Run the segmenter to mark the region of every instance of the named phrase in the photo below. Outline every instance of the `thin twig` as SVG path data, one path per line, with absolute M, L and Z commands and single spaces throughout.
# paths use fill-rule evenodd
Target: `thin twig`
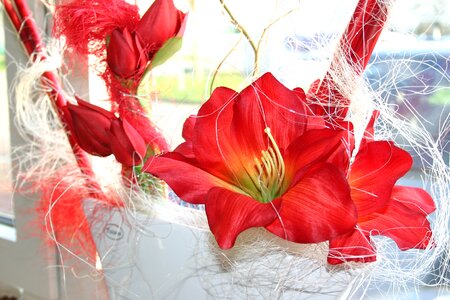
M 220 68 L 221 68 L 224 63 L 231 53 L 236 49 L 237 45 L 241 42 L 242 38 L 242 35 L 237 42 L 235 44 L 224 57 L 218 65 L 215 70 L 212 76 L 209 88 L 209 95 L 211 95 L 213 88 L 214 83 Z
M 236 27 L 244 36 L 249 43 L 251 47 L 254 54 L 254 69 L 252 75 L 255 76 L 258 68 L 258 53 L 257 48 L 253 40 L 245 29 L 237 20 L 233 15 L 225 3 L 224 0 L 219 0 L 222 5 L 223 8 L 230 18 L 232 23 L 236 26 Z
M 271 27 L 278 22 L 290 14 L 299 9 L 292 9 L 290 10 L 281 16 L 274 20 L 267 26 L 264 28 L 260 38 L 258 41 L 256 49 L 257 52 L 261 51 L 260 50 L 261 45 L 265 35 L 270 28 Z

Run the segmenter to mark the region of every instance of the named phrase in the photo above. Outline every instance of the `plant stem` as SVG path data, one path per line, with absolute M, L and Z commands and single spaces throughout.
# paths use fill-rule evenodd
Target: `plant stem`
M 42 44 L 37 26 L 33 17 L 32 18 L 32 13 L 27 4 L 26 0 L 15 0 L 15 4 L 17 8 L 18 14 L 20 16 L 22 16 L 22 22 L 27 34 L 30 41 L 34 47 L 33 51 L 42 52 Z
M 213 86 L 219 71 L 222 66 L 226 60 L 233 51 L 241 41 L 242 39 L 242 35 L 241 37 L 229 51 L 221 61 L 216 68 L 212 76 L 209 88 L 209 95 L 211 95 L 213 90 Z
M 231 21 L 236 27 L 244 36 L 249 43 L 251 47 L 254 54 L 254 68 L 252 74 L 252 76 L 254 76 L 258 73 L 259 65 L 258 51 L 256 46 L 254 42 L 248 33 L 242 25 L 238 22 L 229 9 L 225 3 L 224 0 L 219 0 L 226 13 L 227 13 L 231 20 Z
M 275 24 L 296 10 L 297 9 L 292 9 L 290 10 L 281 16 L 274 20 L 267 26 L 263 29 L 262 33 L 259 40 L 258 41 L 256 49 L 256 52 L 259 53 L 260 48 L 266 34 L 269 29 Z
M 24 25 L 22 21 L 20 20 L 18 15 L 14 7 L 10 1 L 8 0 L 1 0 L 1 1 L 10 20 L 14 28 L 19 35 L 21 39 L 23 47 L 24 47 L 27 54 L 29 55 L 33 52 L 34 46 L 29 39 L 27 34 L 27 30 Z

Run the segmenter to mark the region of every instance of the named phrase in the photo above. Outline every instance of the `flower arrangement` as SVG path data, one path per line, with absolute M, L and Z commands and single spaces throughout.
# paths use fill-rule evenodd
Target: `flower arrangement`
M 44 194 L 40 210 L 52 207 L 50 223 L 56 232 L 69 232 L 83 222 L 82 249 L 87 250 L 90 259 L 95 259 L 96 249 L 85 220 L 82 205 L 84 199 L 90 197 L 117 207 L 134 206 L 133 198 L 127 199 L 100 184 L 87 156 L 113 157 L 121 169 L 120 184 L 128 191 L 143 193 L 151 199 L 165 197 L 165 182 L 181 200 L 200 208 L 196 213 L 206 214 L 208 226 L 219 248 L 225 251 L 234 247 L 241 233 L 251 228 L 262 228 L 276 238 L 295 244 L 319 245 L 326 242 L 328 265 L 376 262 L 378 251 L 373 237 L 384 236 L 393 240 L 400 250 L 417 249 L 441 254 L 445 252 L 441 233 L 432 229 L 429 217 L 438 208 L 445 216 L 446 206 L 435 197 L 446 198 L 448 177 L 436 182 L 443 191 L 432 198 L 425 189 L 403 185 L 398 182 L 411 168 L 413 161 L 411 155 L 390 139 L 379 138 L 376 125 L 379 118 L 383 118 L 383 110 L 365 109 L 362 120 L 353 100 L 342 86 L 344 81 L 359 82 L 385 24 L 390 4 L 382 1 L 360 0 L 342 37 L 325 75 L 306 88 L 288 88 L 269 72 L 258 77 L 239 92 L 227 87 L 217 87 L 196 114 L 185 120 L 183 130 L 184 142 L 171 151 L 165 139 L 149 117 L 150 104 L 142 91 L 146 76 L 156 67 L 169 59 L 180 47 L 188 16 L 176 8 L 172 0 L 156 0 L 141 18 L 136 6 L 121 0 L 71 1 L 55 6 L 55 36 L 65 40 L 64 53 L 95 56 L 96 62 L 94 67 L 105 82 L 110 99 L 110 109 L 104 109 L 76 96 L 68 100 L 55 73 L 47 71 L 39 75 L 56 110 L 58 118 L 69 141 L 83 181 L 78 189 L 70 188 L 69 182 L 60 181 L 61 172 L 39 185 Z M 38 63 L 46 60 L 45 50 L 25 1 L 1 0 L 28 54 Z M 257 61 L 257 47 L 221 0 L 225 10 L 250 43 Z M 448 175 L 449 171 L 439 160 L 436 169 Z
M 308 106 L 305 93 L 300 89 L 293 91 L 286 88 L 268 72 L 239 93 L 226 88 L 217 88 L 207 102 L 201 107 L 197 116 L 192 116 L 185 122 L 183 134 L 186 141 L 173 151 L 147 160 L 144 170 L 166 181 L 181 198 L 193 204 L 204 204 L 210 228 L 220 247 L 226 249 L 232 247 L 239 233 L 251 227 L 264 227 L 272 233 L 286 240 L 298 243 L 317 243 L 330 240 L 329 263 L 335 264 L 350 260 L 367 262 L 375 260 L 376 252 L 369 237 L 376 234 L 387 235 L 395 240 L 401 249 L 426 248 L 431 240 L 431 230 L 426 217 L 435 210 L 434 202 L 424 189 L 393 185 L 411 168 L 412 160 L 410 154 L 394 145 L 393 141 L 374 141 L 373 136 L 375 116 L 368 128 L 359 150 L 351 163 L 355 146 L 351 123 L 332 124 L 318 115 Z

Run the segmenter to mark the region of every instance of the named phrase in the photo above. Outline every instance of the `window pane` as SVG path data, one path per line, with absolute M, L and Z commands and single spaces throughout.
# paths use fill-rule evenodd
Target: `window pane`
M 445 3 L 438 0 L 426 2 L 399 0 L 394 7 L 395 8 L 391 15 L 394 30 L 385 32 L 378 44 L 369 66 L 366 71 L 367 78 L 374 89 L 382 92 L 381 96 L 389 101 L 390 106 L 404 117 L 420 127 L 424 127 L 433 138 L 439 141 L 445 161 L 449 161 L 450 142 L 449 121 L 448 117 L 450 113 L 450 25 L 448 21 L 450 16 L 450 2 Z M 414 168 L 421 168 L 432 162 L 426 153 L 417 153 L 411 152 L 415 160 Z M 404 138 L 398 137 L 397 142 L 401 144 L 409 144 Z
M 13 212 L 11 192 L 11 188 L 12 184 L 11 179 L 11 168 L 10 145 L 9 111 L 7 90 L 8 92 L 6 76 L 5 41 L 4 37 L 3 14 L 0 14 L 0 223 L 11 219 Z

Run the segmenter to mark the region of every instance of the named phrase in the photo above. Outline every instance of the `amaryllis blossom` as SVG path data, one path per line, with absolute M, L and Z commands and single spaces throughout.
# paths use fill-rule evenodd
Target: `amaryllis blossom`
M 348 172 L 348 179 L 351 189 L 351 197 L 357 208 L 358 216 L 358 223 L 355 230 L 330 240 L 330 252 L 328 258 L 329 264 L 337 264 L 347 261 L 371 262 L 376 260 L 376 250 L 371 240 L 371 236 L 382 235 L 393 239 L 401 250 L 426 248 L 430 242 L 431 236 L 430 222 L 425 218 L 436 209 L 433 200 L 425 190 L 419 188 L 394 185 L 398 180 L 409 171 L 412 165 L 412 159 L 409 153 L 399 148 L 389 141 L 373 141 L 373 124 L 378 114 L 374 114 L 374 116 L 369 124 L 366 136 Z
M 148 62 L 146 54 L 142 46 L 142 43 L 139 37 L 134 33 L 130 33 L 128 29 L 124 27 L 123 31 L 116 29 L 111 33 L 107 49 L 108 54 L 107 57 L 107 61 L 109 66 L 114 73 L 119 76 L 126 79 L 132 77 L 137 74 L 141 74 L 145 71 Z
M 186 14 L 176 9 L 172 0 L 156 0 L 143 16 L 134 29 L 124 28 L 118 28 L 112 31 L 109 37 L 109 42 L 107 46 L 107 62 L 114 74 L 125 79 L 140 77 L 144 72 L 148 63 L 159 49 L 170 39 L 176 36 L 183 34 Z
M 357 217 L 355 206 L 351 200 L 349 187 L 344 172 L 329 162 L 331 158 L 347 154 L 345 150 L 348 132 L 343 130 L 309 127 L 303 93 L 290 91 L 268 72 L 239 93 L 224 87 L 217 88 L 196 115 L 186 120 L 183 132 L 185 142 L 172 152 L 150 158 L 144 166 L 144 170 L 166 181 L 181 198 L 193 204 L 204 204 L 210 228 L 220 247 L 226 249 L 233 246 L 238 235 L 250 227 L 262 227 L 286 240 L 303 243 L 314 243 L 329 240 L 353 230 Z
M 104 109 L 77 98 L 78 106 L 70 103 L 62 109 L 68 120 L 68 128 L 80 147 L 87 152 L 93 155 L 100 156 L 108 156 L 112 154 L 116 157 L 117 161 L 126 166 L 131 166 L 139 164 L 146 155 L 147 145 L 142 137 L 126 120 L 122 120 L 110 112 Z
M 74 105 L 69 103 L 63 109 L 64 114 L 69 121 L 67 124 L 71 133 L 81 148 L 90 154 L 98 156 L 108 156 L 112 154 L 108 132 L 110 128 L 112 119 L 116 118 L 114 114 L 104 109 L 77 98 L 78 105 Z
M 184 25 L 186 14 L 178 10 L 174 5 L 173 0 L 156 0 L 143 16 L 137 26 L 136 31 L 137 34 L 148 48 L 149 59 L 151 58 L 156 51 L 168 40 L 173 37 L 182 35 L 184 30 Z

